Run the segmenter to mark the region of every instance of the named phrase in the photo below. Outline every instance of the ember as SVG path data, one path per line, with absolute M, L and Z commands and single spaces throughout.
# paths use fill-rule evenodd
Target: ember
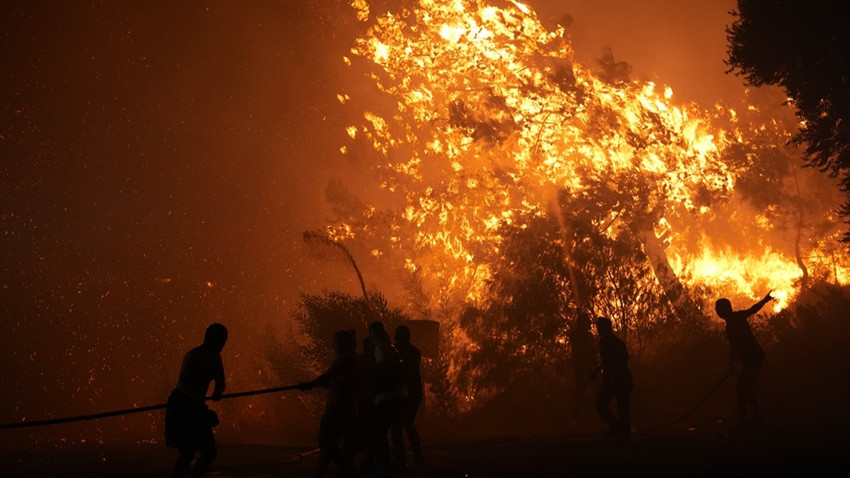
M 280 2 L 113 2 L 44 7 L 43 2 L 0 2 L 4 94 L 0 135 L 3 241 L 0 424 L 28 425 L 3 428 L 1 468 L 16 476 L 41 476 L 28 468 L 73 470 L 83 447 L 106 459 L 101 444 L 124 443 L 138 462 L 141 443 L 162 452 L 164 418 L 157 409 L 124 417 L 126 410 L 166 402 L 179 371 L 180 359 L 212 321 L 226 324 L 232 335 L 223 353 L 229 391 L 279 390 L 308 379 L 328 366 L 335 332 L 352 330 L 361 341 L 371 320 L 408 325 L 422 353 L 423 437 L 542 436 L 601 432 L 589 397 L 597 385 L 565 371 L 599 360 L 598 340 L 586 319 L 606 315 L 629 353 L 635 388 L 632 423 L 643 439 L 671 418 L 697 409 L 669 433 L 713 438 L 726 427 L 735 388 L 726 373 L 729 346 L 714 301 L 725 296 L 737 311 L 767 295 L 776 298 L 748 320 L 766 358 L 757 386 L 768 419 L 791 430 L 806 428 L 783 452 L 818 434 L 826 441 L 847 436 L 850 258 L 842 237 L 841 186 L 816 168 L 800 168 L 807 145 L 791 141 L 802 124 L 785 93 L 722 73 L 733 0 L 695 2 L 448 0 L 286 1 Z M 312 446 L 323 401 L 316 394 L 288 393 L 239 398 L 211 405 L 222 416 L 215 438 L 228 444 L 265 443 Z M 717 446 L 702 451 L 699 464 L 712 460 Z M 677 454 L 667 443 L 651 457 Z M 598 454 L 579 457 L 596 467 Z

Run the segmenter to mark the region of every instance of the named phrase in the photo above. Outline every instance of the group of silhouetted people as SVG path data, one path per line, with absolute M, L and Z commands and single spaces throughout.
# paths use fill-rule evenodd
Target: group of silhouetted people
M 390 476 L 394 467 L 405 467 L 407 451 L 404 445 L 404 434 L 408 437 L 414 463 L 423 462 L 421 442 L 414 422 L 423 398 L 420 350 L 411 343 L 410 328 L 404 325 L 396 327 L 394 344 L 380 321 L 369 324 L 369 334 L 363 341 L 363 352 L 357 355 L 355 331 L 342 329 L 333 335 L 332 342 L 335 356 L 328 369 L 313 380 L 297 385 L 301 391 L 323 386 L 327 390 L 324 413 L 321 418 L 318 435 L 319 455 L 317 476 L 323 477 L 333 462 L 342 476 L 355 476 L 355 460 L 360 456 L 362 468 L 377 477 Z M 203 343 L 189 351 L 184 357 L 177 385 L 169 397 L 166 412 L 166 445 L 178 449 L 179 455 L 173 469 L 175 477 L 202 477 L 218 453 L 212 429 L 218 424 L 218 416 L 204 404 L 210 383 L 215 383 L 212 399 L 216 401 L 222 398 L 225 386 L 224 371 L 220 354 L 228 337 L 227 329 L 216 322 L 207 328 Z M 387 436 L 392 436 L 392 452 Z
M 626 439 L 631 436 L 631 425 L 629 404 L 633 385 L 632 375 L 628 367 L 629 356 L 625 343 L 615 335 L 611 320 L 606 317 L 598 317 L 595 323 L 598 335 L 598 365 L 593 344 L 594 337 L 590 331 L 591 321 L 587 315 L 580 314 L 572 328 L 569 336 L 573 353 L 573 370 L 575 393 L 572 412 L 574 420 L 578 418 L 583 398 L 594 377 L 601 373 L 602 379 L 597 398 L 596 409 L 602 419 L 609 426 L 605 436 Z M 773 298 L 769 292 L 764 298 L 746 310 L 733 310 L 730 300 L 722 298 L 715 302 L 715 312 L 726 323 L 725 328 L 730 347 L 728 374 L 737 376 L 738 424 L 743 425 L 761 422 L 761 417 L 753 387 L 764 360 L 764 352 L 756 340 L 747 319 L 760 311 Z M 611 409 L 611 403 L 616 400 L 616 414 Z
M 326 405 L 320 422 L 318 438 L 320 452 L 316 476 L 323 477 L 333 462 L 342 476 L 354 476 L 355 460 L 361 459 L 360 466 L 372 476 L 390 476 L 394 466 L 405 466 L 407 452 L 403 434 L 407 434 L 414 462 L 421 463 L 423 458 L 420 438 L 415 425 L 415 419 L 423 398 L 423 385 L 420 372 L 421 352 L 411 344 L 409 327 L 402 325 L 396 329 L 393 343 L 381 322 L 371 322 L 360 354 L 356 353 L 356 338 L 353 330 L 339 330 L 333 336 L 334 359 L 327 371 L 309 382 L 303 382 L 297 387 L 303 390 L 319 387 L 327 388 Z M 180 452 L 174 467 L 174 477 L 202 477 L 217 454 L 212 428 L 218 424 L 218 416 L 204 404 L 210 383 L 215 382 L 212 400 L 221 400 L 225 386 L 224 371 L 220 353 L 228 339 L 228 331 L 222 324 L 214 323 L 207 328 L 203 343 L 189 351 L 183 359 L 177 385 L 169 397 L 166 412 L 166 443 Z M 625 343 L 617 337 L 610 318 L 600 316 L 595 320 L 598 342 L 595 348 L 590 316 L 580 314 L 570 332 L 575 390 L 573 414 L 577 419 L 582 398 L 596 376 L 601 374 L 602 379 L 595 408 L 608 426 L 605 436 L 628 439 L 631 434 L 629 402 L 633 386 L 632 375 L 628 366 L 629 356 Z M 753 335 L 748 319 L 774 298 L 769 294 L 746 310 L 733 310 L 730 300 L 722 298 L 715 302 L 715 312 L 726 324 L 725 328 L 730 347 L 729 374 L 737 375 L 738 416 L 743 424 L 762 420 L 752 387 L 764 361 L 764 352 Z M 616 414 L 610 407 L 615 400 Z M 392 436 L 392 449 L 387 436 Z
M 324 476 L 330 464 L 334 463 L 342 476 L 352 476 L 356 458 L 362 454 L 361 466 L 372 476 L 391 476 L 393 467 L 405 467 L 407 451 L 404 445 L 404 433 L 408 436 L 414 461 L 420 464 L 423 460 L 421 442 L 415 424 L 415 419 L 423 397 L 423 387 L 420 370 L 421 353 L 410 341 L 410 329 L 403 324 L 396 329 L 394 344 L 380 321 L 369 324 L 369 334 L 363 341 L 363 352 L 358 356 L 355 351 L 356 341 L 354 331 L 341 330 L 334 333 L 333 344 L 336 355 L 327 371 L 312 381 L 299 384 L 303 391 L 320 385 L 327 389 L 326 407 L 320 423 L 319 438 L 320 455 L 318 462 L 317 476 Z M 392 436 L 392 452 L 388 440 L 388 433 Z

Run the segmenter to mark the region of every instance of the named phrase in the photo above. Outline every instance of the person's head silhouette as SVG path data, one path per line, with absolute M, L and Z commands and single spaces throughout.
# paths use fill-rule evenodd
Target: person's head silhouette
M 589 316 L 584 313 L 580 313 L 577 318 L 575 326 L 579 330 L 585 331 L 590 329 L 592 322 Z
M 369 332 L 373 342 L 376 345 L 385 343 L 389 342 L 389 337 L 386 331 L 382 322 L 378 321 L 374 321 L 369 324 Z
M 728 317 L 733 311 L 731 303 L 727 298 L 721 298 L 716 301 L 715 306 L 715 310 L 718 316 L 722 318 Z
M 600 335 L 613 334 L 613 327 L 611 319 L 606 317 L 598 317 L 596 320 L 596 329 Z
M 410 336 L 411 336 L 409 327 L 405 325 L 401 325 L 396 328 L 394 337 L 396 343 L 405 344 L 410 344 Z
M 349 331 L 345 330 L 340 330 L 334 333 L 333 340 L 333 344 L 334 350 L 338 353 L 349 351 L 353 351 L 356 345 L 354 339 L 352 335 Z
M 206 330 L 204 338 L 204 345 L 218 352 L 221 352 L 228 338 L 228 331 L 226 327 L 219 323 L 212 323 Z
M 375 348 L 374 343 L 370 336 L 366 336 L 362 341 L 362 345 L 363 351 L 366 354 L 373 354 Z

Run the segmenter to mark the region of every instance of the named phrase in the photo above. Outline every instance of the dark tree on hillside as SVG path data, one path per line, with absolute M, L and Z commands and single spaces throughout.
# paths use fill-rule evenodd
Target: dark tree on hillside
M 850 47 L 850 2 L 827 0 L 737 0 L 738 10 L 732 13 L 738 18 L 727 30 L 729 70 L 744 77 L 751 86 L 774 85 L 783 88 L 795 107 L 803 123 L 794 141 L 805 146 L 805 162 L 835 177 L 840 177 L 840 190 L 848 196 L 840 211 L 846 222 L 850 225 L 850 64 L 846 60 Z M 850 242 L 850 231 L 846 231 L 843 241 Z
M 332 336 L 336 331 L 354 329 L 358 341 L 365 337 L 369 323 L 375 320 L 383 322 L 387 330 L 393 331 L 397 326 L 410 319 L 399 309 L 390 307 L 384 295 L 377 291 L 369 291 L 368 300 L 361 296 L 355 296 L 339 291 L 329 291 L 322 294 L 302 294 L 297 309 L 292 317 L 310 341 L 301 347 L 301 352 L 312 367 L 319 369 L 326 365 L 327 359 L 333 356 Z

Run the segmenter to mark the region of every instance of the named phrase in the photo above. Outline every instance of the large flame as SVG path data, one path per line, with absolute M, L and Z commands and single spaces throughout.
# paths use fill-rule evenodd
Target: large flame
M 384 188 L 404 196 L 403 212 L 396 218 L 388 245 L 403 251 L 405 267 L 428 279 L 436 297 L 479 302 L 491 271 L 474 259 L 481 250 L 497 251 L 500 245 L 499 226 L 546 213 L 558 190 L 577 196 L 588 192 L 589 184 L 609 184 L 614 191 L 625 178 L 636 177 L 651 189 L 641 207 L 656 214 L 651 232 L 660 243 L 674 272 L 696 286 L 706 286 L 718 293 L 755 300 L 773 288 L 778 311 L 798 294 L 802 275 L 801 260 L 814 270 L 827 269 L 833 282 L 846 283 L 850 277 L 847 259 L 839 251 L 824 252 L 823 245 L 835 238 L 824 233 L 795 258 L 786 246 L 771 247 L 772 224 L 756 213 L 726 213 L 755 239 L 745 244 L 729 242 L 726 232 L 706 227 L 720 215 L 718 203 L 733 197 L 740 171 L 723 160 L 729 145 L 746 143 L 756 131 L 767 135 L 765 125 L 744 124 L 734 110 L 701 111 L 696 105 L 676 105 L 671 87 L 631 80 L 613 60 L 599 75 L 575 61 L 565 29 L 546 30 L 529 6 L 511 0 L 502 9 L 480 0 L 420 0 L 418 8 L 380 16 L 352 50 L 352 57 L 372 66 L 371 78 L 384 99 L 365 110 L 362 123 L 348 127 L 349 137 L 365 141 L 374 149 Z M 359 227 L 343 224 L 328 228 L 335 239 L 352 238 Z M 351 2 L 361 20 L 370 19 L 368 5 L 362 0 Z M 789 134 L 775 123 L 772 132 L 780 139 Z

